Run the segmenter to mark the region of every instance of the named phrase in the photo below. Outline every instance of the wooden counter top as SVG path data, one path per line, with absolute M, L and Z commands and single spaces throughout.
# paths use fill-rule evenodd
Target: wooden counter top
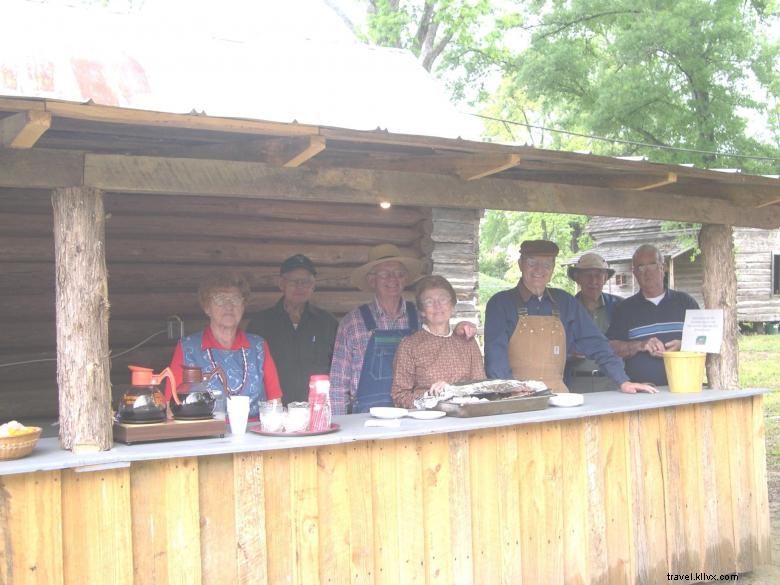
M 334 417 L 334 421 L 341 426 L 341 430 L 334 433 L 304 437 L 267 437 L 248 432 L 244 437 L 233 437 L 229 433 L 223 438 L 198 439 L 129 445 L 116 443 L 110 451 L 77 455 L 60 449 L 57 438 L 41 439 L 32 454 L 26 458 L 0 463 L 0 475 L 6 475 L 74 468 L 77 472 L 129 466 L 131 462 L 165 459 L 187 456 L 201 456 L 314 447 L 364 441 L 394 439 L 444 433 L 450 433 L 527 424 L 567 420 L 626 412 L 744 398 L 769 392 L 765 389 L 744 389 L 736 391 L 706 390 L 700 393 L 686 394 L 671 393 L 664 387 L 657 395 L 641 394 L 632 395 L 615 392 L 602 392 L 585 394 L 585 404 L 579 407 L 569 408 L 548 407 L 544 410 L 484 417 L 466 418 L 446 417 L 438 420 L 426 421 L 403 418 L 399 428 L 365 427 L 364 423 L 370 416 L 365 414 Z

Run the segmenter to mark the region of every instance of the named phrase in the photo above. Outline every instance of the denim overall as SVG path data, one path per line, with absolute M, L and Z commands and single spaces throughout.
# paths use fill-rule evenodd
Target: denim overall
M 378 406 L 392 406 L 391 392 L 394 359 L 397 348 L 402 338 L 416 332 L 419 328 L 417 311 L 413 303 L 406 301 L 406 308 L 409 324 L 407 329 L 376 330 L 377 325 L 368 305 L 361 305 L 360 310 L 365 326 L 371 334 L 365 353 L 354 405 L 352 409 L 353 413 L 368 412 L 371 407 Z

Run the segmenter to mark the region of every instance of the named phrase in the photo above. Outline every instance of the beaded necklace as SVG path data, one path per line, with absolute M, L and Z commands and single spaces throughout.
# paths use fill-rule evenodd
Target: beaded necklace
M 226 371 L 225 374 L 225 389 L 228 395 L 232 396 L 240 393 L 243 389 L 246 383 L 248 375 L 248 366 L 246 348 L 241 348 L 241 352 L 243 364 L 243 374 L 240 386 L 234 389 L 229 387 L 229 380 Z M 215 369 L 218 367 L 212 355 L 211 348 L 206 349 L 206 353 L 213 368 Z

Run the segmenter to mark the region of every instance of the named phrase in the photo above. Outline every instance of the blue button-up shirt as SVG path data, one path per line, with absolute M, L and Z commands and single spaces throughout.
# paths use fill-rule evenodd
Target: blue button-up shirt
M 570 294 L 560 289 L 547 288 L 541 298 L 531 294 L 526 304 L 528 316 L 551 316 L 553 312 L 552 296 L 556 300 L 560 319 L 563 323 L 566 336 L 567 354 L 571 353 L 572 347 L 576 342 L 577 351 L 594 360 L 618 386 L 629 379 L 625 372 L 622 360 L 612 350 L 606 337 L 601 333 L 580 303 Z M 519 287 L 497 293 L 489 301 L 486 308 L 485 335 L 485 364 L 487 377 L 499 379 L 513 379 L 508 357 L 508 346 L 518 321 L 518 305 Z

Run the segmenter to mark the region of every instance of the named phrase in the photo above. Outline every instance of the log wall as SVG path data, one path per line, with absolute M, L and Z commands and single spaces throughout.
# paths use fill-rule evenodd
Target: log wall
M 310 256 L 320 270 L 314 301 L 339 317 L 369 297 L 351 287 L 348 275 L 366 260 L 369 247 L 381 243 L 393 243 L 409 254 L 426 259 L 427 267 L 452 279 L 459 296 L 460 317 L 475 316 L 476 276 L 473 268 L 478 213 L 468 210 L 453 211 L 411 207 L 393 207 L 385 211 L 374 205 L 327 204 L 291 201 L 105 193 L 106 251 L 109 284 L 111 353 L 116 356 L 151 335 L 161 333 L 136 351 L 112 359 L 112 377 L 115 399 L 129 381 L 127 363 L 138 363 L 158 368 L 168 363 L 175 342 L 162 333 L 168 316 L 176 314 L 183 318 L 185 335 L 196 331 L 206 324 L 196 298 L 196 288 L 208 272 L 220 267 L 238 270 L 248 278 L 253 292 L 247 306 L 247 312 L 271 306 L 280 296 L 274 282 L 281 261 L 297 252 Z M 50 361 L 0 368 L 0 419 L 57 416 L 55 341 L 54 256 L 51 191 L 0 189 L 0 300 L 0 322 L 4 327 L 0 342 L 0 364 L 39 359 Z
M 703 265 L 701 255 L 699 255 L 691 262 L 689 253 L 684 253 L 671 261 L 673 264 L 674 282 L 672 288 L 686 292 L 692 296 L 697 302 L 702 309 L 705 305 L 702 291 L 703 275 Z
M 780 295 L 773 294 L 772 269 L 774 255 L 780 254 L 780 230 L 767 230 L 744 228 L 734 228 L 734 237 L 736 253 L 737 279 L 737 310 L 740 321 L 780 321 Z
M 765 460 L 762 396 L 717 402 L 472 431 L 284 450 L 135 462 L 121 469 L 52 471 L 0 477 L 0 555 L 0 582 L 18 585 L 179 583 L 192 585 L 233 583 L 348 584 L 481 584 L 600 583 L 643 584 L 666 583 L 668 573 L 742 574 L 770 561 L 770 537 Z

